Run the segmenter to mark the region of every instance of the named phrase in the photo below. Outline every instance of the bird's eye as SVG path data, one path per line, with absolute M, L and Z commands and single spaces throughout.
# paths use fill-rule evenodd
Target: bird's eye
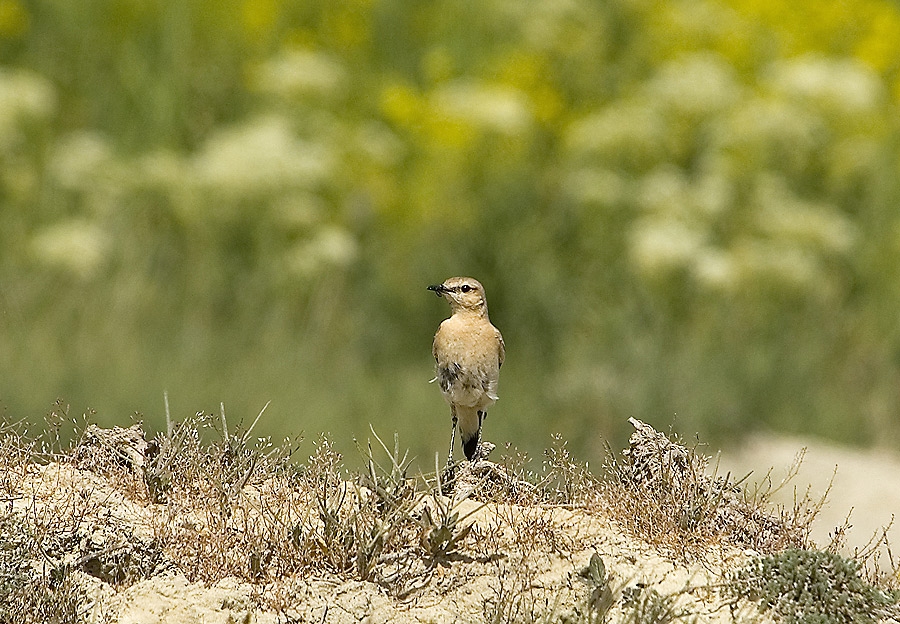
M 465 293 L 465 292 L 469 292 L 471 290 L 471 286 L 470 286 L 467 284 L 461 286 L 461 291 Z

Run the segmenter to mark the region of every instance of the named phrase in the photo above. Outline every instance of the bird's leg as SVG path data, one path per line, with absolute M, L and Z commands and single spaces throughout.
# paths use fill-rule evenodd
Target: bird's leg
M 453 454 L 455 439 L 455 435 L 457 427 L 458 419 L 455 408 L 455 407 L 451 405 L 452 426 L 451 433 L 451 438 L 449 451 L 447 464 L 448 466 L 452 465 L 453 461 Z
M 482 426 L 483 420 L 486 416 L 486 412 L 479 409 L 477 413 L 478 417 L 478 427 L 476 437 L 476 441 L 475 452 L 473 456 L 473 460 L 479 459 L 479 455 L 482 443 Z

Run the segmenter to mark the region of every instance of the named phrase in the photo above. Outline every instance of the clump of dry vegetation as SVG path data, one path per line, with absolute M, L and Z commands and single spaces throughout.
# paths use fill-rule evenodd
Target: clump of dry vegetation
M 767 475 L 766 486 L 750 489 L 741 486 L 746 478 L 736 481 L 729 475 L 710 474 L 710 458 L 683 444 L 676 437 L 670 438 L 633 417 L 631 422 L 635 430 L 630 439 L 630 446 L 618 457 L 610 451 L 606 469 L 607 478 L 601 484 L 603 502 L 611 506 L 614 517 L 631 531 L 649 541 L 686 557 L 701 555 L 707 546 L 724 541 L 762 552 L 774 552 L 787 548 L 808 546 L 811 526 L 825 499 L 813 499 L 808 494 L 796 500 L 792 508 L 778 508 L 770 503 L 775 489 Z
M 808 530 L 819 503 L 801 498 L 792 510 L 771 509 L 760 490 L 750 493 L 731 479 L 709 474 L 708 458 L 636 420 L 629 450 L 612 455 L 600 476 L 572 458 L 563 440 L 556 439 L 538 470 L 514 451 L 497 463 L 484 460 L 426 474 L 409 475 L 411 462 L 395 437 L 389 446 L 372 430 L 372 439 L 359 446 L 364 469 L 350 472 L 325 436 L 316 440 L 308 460 L 297 460 L 302 441 L 253 437 L 254 426 L 229 428 L 223 407 L 218 414 L 198 414 L 148 439 L 140 424 L 110 430 L 83 423 L 70 447 L 59 444 L 59 423 L 69 418 L 61 405 L 48 432 L 32 438 L 20 427 L 6 425 L 0 437 L 0 623 L 117 621 L 129 589 L 152 579 L 177 576 L 209 588 L 230 579 L 246 589 L 240 604 L 244 614 L 267 614 L 280 622 L 346 617 L 349 622 L 382 608 L 396 621 L 465 619 L 488 622 L 670 622 L 699 617 L 715 621 L 711 600 L 739 612 L 743 599 L 728 593 L 757 577 L 732 573 L 735 568 L 754 570 L 786 552 L 813 552 Z M 650 555 L 679 562 L 659 578 L 641 569 L 637 562 Z M 892 613 L 897 599 L 882 577 L 878 591 L 880 613 Z M 330 596 L 339 586 L 344 595 L 365 595 L 355 610 Z M 803 565 L 816 567 L 818 559 L 803 559 Z

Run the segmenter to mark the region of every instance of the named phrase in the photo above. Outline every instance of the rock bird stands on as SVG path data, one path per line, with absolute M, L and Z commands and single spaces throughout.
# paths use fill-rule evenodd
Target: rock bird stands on
M 455 433 L 458 426 L 466 458 L 473 462 L 478 456 L 482 421 L 486 418 L 488 408 L 498 399 L 497 392 L 499 372 L 505 356 L 505 346 L 500 332 L 489 320 L 484 288 L 477 280 L 467 277 L 452 277 L 440 284 L 427 287 L 439 296 L 448 299 L 452 316 L 442 322 L 434 338 L 433 353 L 436 363 L 436 377 L 431 381 L 438 381 L 444 398 L 450 404 L 453 427 L 451 432 L 450 455 L 447 463 L 452 463 L 452 458 Z

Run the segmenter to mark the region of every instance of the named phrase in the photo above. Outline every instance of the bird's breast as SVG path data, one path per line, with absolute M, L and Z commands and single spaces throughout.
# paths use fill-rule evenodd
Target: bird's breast
M 461 368 L 492 367 L 499 368 L 499 340 L 497 330 L 487 321 L 483 320 L 479 323 L 458 321 L 455 316 L 442 322 L 435 337 L 434 348 L 435 356 L 439 363 L 443 360 L 449 362 L 456 362 Z
M 498 332 L 489 322 L 482 318 L 471 321 L 454 316 L 442 323 L 435 337 L 434 350 L 437 377 L 446 400 L 454 404 L 472 406 L 482 409 L 493 403 L 497 397 L 497 386 L 499 375 L 499 343 Z

